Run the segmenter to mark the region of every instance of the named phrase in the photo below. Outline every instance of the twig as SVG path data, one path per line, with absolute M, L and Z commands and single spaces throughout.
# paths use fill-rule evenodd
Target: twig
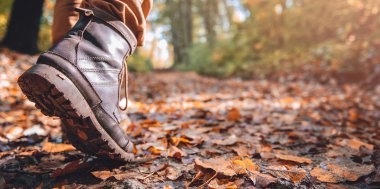
M 163 158 L 163 157 L 160 156 L 160 157 L 143 158 L 130 161 L 129 163 L 137 164 L 141 164 L 149 162 L 155 160 Z
M 205 175 L 200 171 L 197 172 L 197 173 L 186 187 L 186 188 L 190 188 L 188 187 L 192 186 L 192 184 L 202 176 Z
M 144 177 L 144 180 L 148 178 L 158 172 L 162 170 L 164 170 L 168 167 L 168 163 L 165 163 L 161 168 L 160 166 L 157 170 L 151 171 L 153 172 Z
M 206 187 L 204 186 L 208 184 L 214 179 L 215 179 L 218 174 L 216 171 L 215 173 L 211 178 L 201 185 L 198 187 L 201 188 Z
M 295 173 L 299 174 L 303 172 L 300 171 L 286 170 L 275 169 L 267 168 L 263 168 L 263 171 L 273 171 L 282 172 Z

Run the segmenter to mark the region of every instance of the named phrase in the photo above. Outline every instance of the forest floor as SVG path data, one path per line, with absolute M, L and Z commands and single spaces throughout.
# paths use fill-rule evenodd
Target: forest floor
M 192 73 L 168 72 L 130 75 L 130 106 L 127 113 L 129 120 L 123 122 L 122 126 L 134 139 L 137 161 L 125 164 L 120 164 L 87 156 L 66 143 L 60 129 L 60 119 L 46 117 L 29 102 L 20 91 L 16 83 L 17 77 L 35 62 L 37 58 L 3 51 L 0 55 L 0 188 L 62 187 L 71 188 L 184 188 L 188 187 L 211 188 L 380 188 L 380 86 L 364 90 L 355 84 L 338 84 L 333 79 L 324 83 L 286 78 L 275 81 L 265 80 L 244 81 L 237 79 L 224 80 L 202 77 Z

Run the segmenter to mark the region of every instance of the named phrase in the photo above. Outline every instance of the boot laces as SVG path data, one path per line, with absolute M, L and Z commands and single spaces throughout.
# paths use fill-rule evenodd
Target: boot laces
M 121 73 L 121 81 L 119 89 L 119 109 L 123 111 L 126 111 L 128 106 L 128 72 L 126 60 L 123 65 L 123 67 Z

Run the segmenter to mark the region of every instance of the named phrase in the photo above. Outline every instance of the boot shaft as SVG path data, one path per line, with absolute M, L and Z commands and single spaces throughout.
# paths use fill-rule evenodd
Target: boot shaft
M 108 14 L 98 10 L 93 10 L 78 8 L 76 10 L 80 13 L 80 18 L 73 28 L 69 31 L 63 40 L 49 50 L 52 52 L 59 52 L 62 56 L 66 58 L 75 65 L 80 66 L 81 62 L 96 61 L 94 62 L 103 61 L 107 62 L 109 68 L 118 69 L 122 69 L 124 61 L 127 57 L 133 53 L 136 48 L 137 42 L 132 32 L 120 21 Z M 74 47 L 76 51 L 72 51 Z

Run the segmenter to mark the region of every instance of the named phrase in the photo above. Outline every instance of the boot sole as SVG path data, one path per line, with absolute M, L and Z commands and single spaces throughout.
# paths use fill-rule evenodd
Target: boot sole
M 134 154 L 125 151 L 117 143 L 98 122 L 91 108 L 81 93 L 71 80 L 67 77 L 63 73 L 52 67 L 44 64 L 37 64 L 28 70 L 19 78 L 18 83 L 23 92 L 30 101 L 34 102 L 36 107 L 41 110 L 44 115 L 49 116 L 56 116 L 61 118 L 63 122 L 62 130 L 74 147 L 88 154 L 103 158 L 121 161 L 132 161 L 134 158 Z

